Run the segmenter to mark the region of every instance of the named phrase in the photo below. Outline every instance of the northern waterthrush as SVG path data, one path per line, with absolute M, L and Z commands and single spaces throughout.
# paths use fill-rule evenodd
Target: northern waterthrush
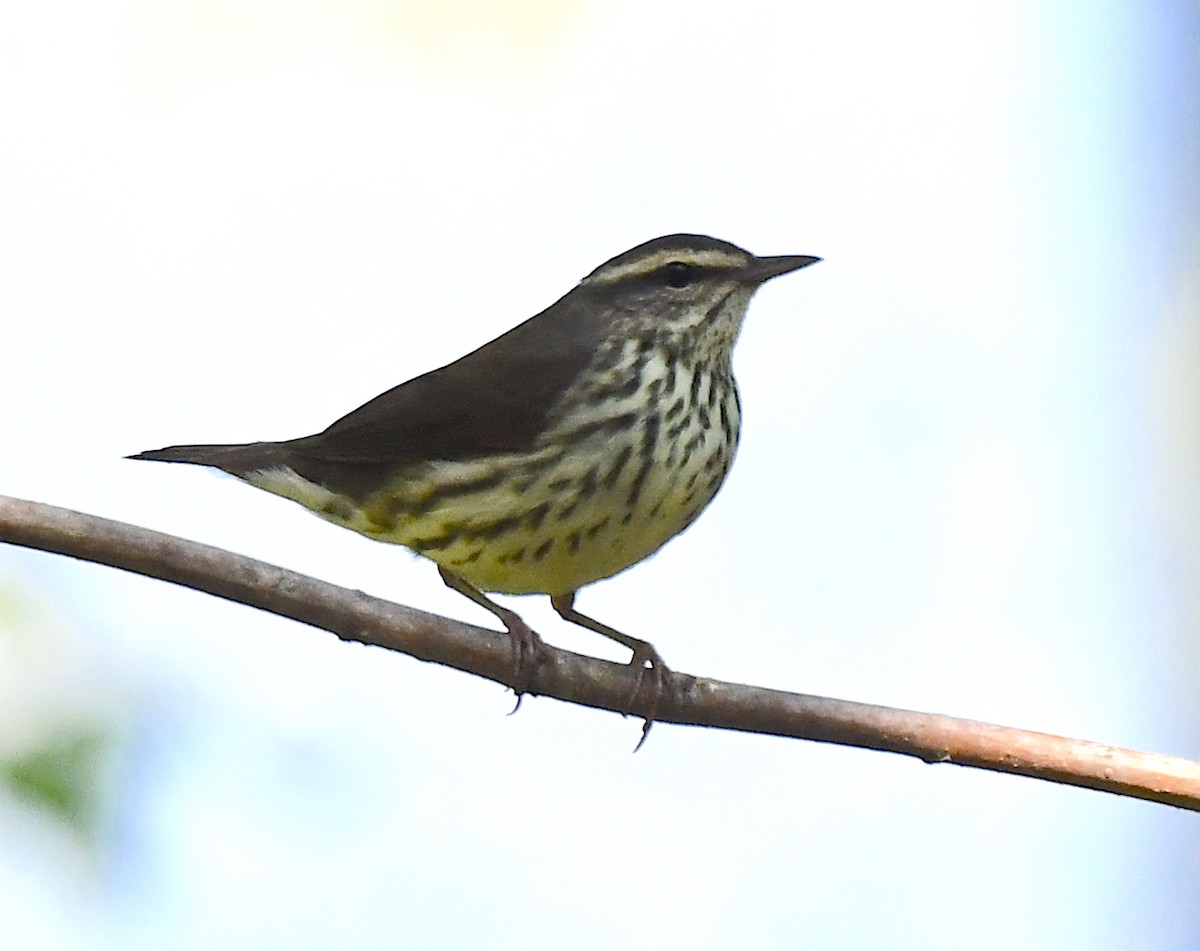
M 326 519 L 378 540 L 401 544 L 437 563 L 444 582 L 491 612 L 505 624 L 514 644 L 514 689 L 521 693 L 529 661 L 542 642 L 517 614 L 491 601 L 484 592 L 549 595 L 558 615 L 631 648 L 640 679 L 648 666 L 661 689 L 668 672 L 654 648 L 575 611 L 577 589 L 639 563 L 689 526 L 716 495 L 732 463 L 739 436 L 740 406 L 730 360 L 750 298 L 763 282 L 821 260 L 810 256 L 759 257 L 711 237 L 683 234 L 656 238 L 607 261 L 550 307 L 472 353 L 383 393 L 315 435 L 280 442 L 176 446 L 140 453 L 130 458 L 212 466 L 300 504 Z

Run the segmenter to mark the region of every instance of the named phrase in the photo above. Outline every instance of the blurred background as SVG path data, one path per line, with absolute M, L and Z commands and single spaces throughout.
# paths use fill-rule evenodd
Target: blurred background
M 548 305 L 604 259 L 661 233 L 701 231 L 765 254 L 820 254 L 825 263 L 765 287 L 753 303 L 735 362 L 746 419 L 738 463 L 717 502 L 684 537 L 635 570 L 583 592 L 579 607 L 655 644 L 673 668 L 698 675 L 934 711 L 1200 759 L 1200 189 L 1200 12 L 1194 3 L 776 3 L 333 0 L 83 0 L 6 6 L 0 26 L 0 491 L 173 532 L 477 624 L 494 622 L 441 584 L 432 565 L 321 522 L 297 507 L 208 472 L 122 461 L 123 454 L 176 442 L 227 442 L 306 435 L 392 385 L 453 359 Z M 1200 943 L 1200 826 L 1192 814 L 1080 790 L 815 744 L 660 725 L 635 757 L 639 722 L 532 697 L 509 719 L 512 697 L 498 686 L 144 578 L 14 548 L 0 548 L 0 939 L 9 948 L 589 948 L 1190 949 Z M 553 644 L 623 660 L 626 654 L 556 619 L 541 598 L 511 601 Z

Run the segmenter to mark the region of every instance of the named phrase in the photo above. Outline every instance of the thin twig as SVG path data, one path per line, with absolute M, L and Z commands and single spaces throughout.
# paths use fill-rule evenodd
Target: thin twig
M 728 683 L 675 673 L 676 689 L 657 703 L 656 721 L 785 736 L 912 755 L 929 763 L 949 763 L 1023 775 L 1200 811 L 1200 762 L 950 717 Z M 180 584 L 325 629 L 345 640 L 379 646 L 452 667 L 510 686 L 512 667 L 508 636 L 386 601 L 223 550 L 130 525 L 51 506 L 0 496 L 0 540 L 103 564 Z M 629 666 L 579 655 L 547 645 L 544 661 L 534 673 L 530 692 L 614 712 L 648 713 L 640 699 L 630 702 L 635 673 Z

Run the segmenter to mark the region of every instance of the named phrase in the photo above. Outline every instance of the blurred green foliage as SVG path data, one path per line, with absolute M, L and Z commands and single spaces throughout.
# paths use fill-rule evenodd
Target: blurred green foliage
M 84 838 L 92 839 L 97 831 L 97 820 L 100 814 L 105 755 L 108 744 L 102 732 L 93 728 L 83 727 L 76 730 L 65 730 L 52 736 L 49 742 L 0 764 L 0 778 L 16 798 L 52 815 Z
M 0 806 L 33 811 L 58 827 L 69 831 L 84 848 L 99 845 L 112 793 L 112 767 L 120 747 L 111 687 L 98 672 L 84 636 L 18 577 L 0 577 Z

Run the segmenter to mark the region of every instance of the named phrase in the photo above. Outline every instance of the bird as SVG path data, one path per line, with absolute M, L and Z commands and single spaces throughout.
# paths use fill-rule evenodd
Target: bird
M 312 435 L 282 441 L 168 446 L 126 458 L 213 467 L 372 539 L 401 545 L 434 562 L 445 584 L 496 616 L 510 634 L 513 656 L 511 681 L 519 702 L 544 643 L 519 615 L 488 595 L 547 595 L 558 616 L 629 648 L 637 692 L 648 674 L 659 697 L 672 676 L 655 647 L 576 610 L 577 591 L 640 563 L 686 529 L 713 500 L 730 470 L 739 439 L 741 405 L 730 361 L 751 298 L 765 282 L 821 261 L 810 255 L 756 256 L 729 242 L 698 234 L 671 234 L 645 242 L 602 263 L 551 306 L 459 359 L 388 390 Z

